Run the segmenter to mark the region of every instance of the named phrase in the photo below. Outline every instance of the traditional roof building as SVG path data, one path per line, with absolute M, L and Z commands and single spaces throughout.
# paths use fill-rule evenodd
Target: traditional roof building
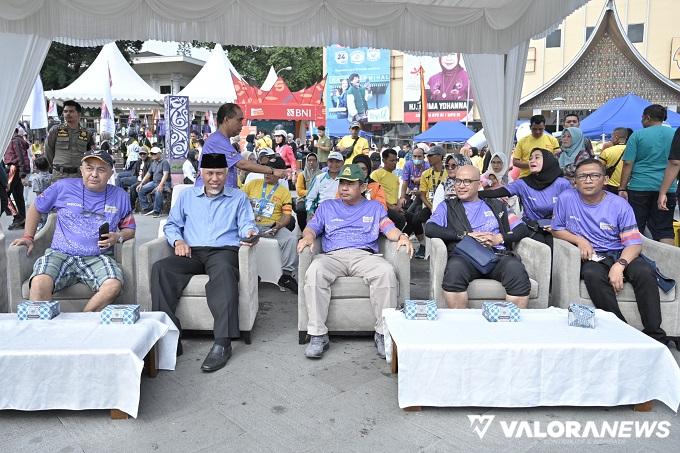
M 633 93 L 652 102 L 672 107 L 680 105 L 680 86 L 663 75 L 642 56 L 630 40 L 619 18 L 613 0 L 609 0 L 603 10 L 597 24 L 583 47 L 570 64 L 545 84 L 521 99 L 521 110 L 594 110 L 611 99 Z

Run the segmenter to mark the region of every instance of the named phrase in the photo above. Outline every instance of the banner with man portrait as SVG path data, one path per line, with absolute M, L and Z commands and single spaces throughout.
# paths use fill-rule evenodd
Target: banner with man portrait
M 447 54 L 439 57 L 421 56 L 416 56 L 404 53 L 403 62 L 403 83 L 404 123 L 420 123 L 420 107 L 421 89 L 419 71 L 421 64 L 424 71 L 424 77 L 427 102 L 428 122 L 449 121 L 457 121 L 464 120 L 471 111 L 473 103 L 473 97 L 462 54 L 458 53 Z
M 390 118 L 390 51 L 385 49 L 361 48 L 349 48 L 335 45 L 326 48 L 326 60 L 327 80 L 325 90 L 326 120 L 345 120 L 349 123 L 353 121 L 365 122 L 388 122 Z

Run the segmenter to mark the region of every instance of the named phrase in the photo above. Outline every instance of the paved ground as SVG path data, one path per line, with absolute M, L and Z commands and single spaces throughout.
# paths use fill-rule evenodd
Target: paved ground
M 397 401 L 397 381 L 384 361 L 377 359 L 372 341 L 366 338 L 333 338 L 331 348 L 321 361 L 312 361 L 303 357 L 303 346 L 297 345 L 296 300 L 293 294 L 266 284 L 260 287 L 260 310 L 253 332 L 253 344 L 234 343 L 234 355 L 225 369 L 212 374 L 201 373 L 199 367 L 211 344 L 210 337 L 195 337 L 184 341 L 184 355 L 178 359 L 176 372 L 160 372 L 156 379 L 143 378 L 138 420 L 111 421 L 108 411 L 0 412 L 0 450 L 10 452 L 135 452 L 158 451 L 175 452 L 222 451 L 255 452 L 274 451 L 278 452 L 429 451 L 520 451 L 553 452 L 582 450 L 595 451 L 631 451 L 660 452 L 677 451 L 680 444 L 680 418 L 661 403 L 656 403 L 651 413 L 635 413 L 628 407 L 604 408 L 578 408 L 556 407 L 509 410 L 477 408 L 447 409 L 426 409 L 419 413 L 407 413 L 399 409 Z M 651 420 L 671 422 L 670 437 L 663 439 L 505 439 L 497 420 L 517 420 L 538 421 L 544 425 L 554 420 L 597 421 Z M 413 261 L 413 297 L 427 297 L 427 262 Z M 497 419 L 482 441 L 470 428 L 467 414 L 493 414 Z M 138 218 L 140 243 L 155 236 L 158 219 Z M 10 239 L 20 236 L 20 232 L 6 232 Z M 5 230 L 9 220 L 2 216 L 0 222 Z M 678 361 L 680 354 L 672 351 Z

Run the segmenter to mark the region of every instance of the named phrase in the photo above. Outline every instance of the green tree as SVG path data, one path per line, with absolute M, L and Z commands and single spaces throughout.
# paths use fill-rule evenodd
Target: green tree
M 284 71 L 279 73 L 293 92 L 307 87 L 321 80 L 323 76 L 323 52 L 321 47 L 306 47 L 302 48 L 278 47 L 232 46 L 223 46 L 228 52 L 228 57 L 234 66 L 247 82 L 258 87 L 264 82 L 271 66 L 278 70 L 290 66 L 292 70 Z M 195 41 L 191 44 L 195 47 L 204 47 L 212 49 L 215 44 Z
M 93 47 L 78 47 L 70 46 L 53 41 L 43 64 L 40 74 L 43 84 L 45 90 L 61 89 L 67 86 L 80 76 L 93 62 L 101 50 L 103 46 Z M 116 44 L 128 62 L 131 62 L 131 55 L 141 50 L 143 41 L 117 41 Z

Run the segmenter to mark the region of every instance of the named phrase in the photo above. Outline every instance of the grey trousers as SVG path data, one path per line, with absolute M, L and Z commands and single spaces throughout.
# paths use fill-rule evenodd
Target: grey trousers
M 305 275 L 304 291 L 308 315 L 308 325 L 307 330 L 310 335 L 323 335 L 329 332 L 325 324 L 328 314 L 331 297 L 330 287 L 338 277 L 361 277 L 369 286 L 370 300 L 376 320 L 375 329 L 377 333 L 383 334 L 382 313 L 384 308 L 395 307 L 397 302 L 398 284 L 393 267 L 381 256 L 363 250 L 347 248 L 317 255 L 312 261 Z

